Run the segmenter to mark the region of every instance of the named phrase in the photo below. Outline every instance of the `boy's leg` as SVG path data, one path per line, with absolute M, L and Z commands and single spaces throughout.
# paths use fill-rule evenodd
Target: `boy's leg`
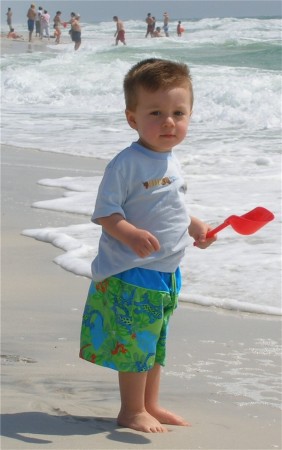
M 146 385 L 145 390 L 145 407 L 147 411 L 161 423 L 166 424 L 184 426 L 189 426 L 190 424 L 181 417 L 159 406 L 159 394 L 161 371 L 161 367 L 159 364 L 155 364 L 153 368 L 147 373 Z
M 146 410 L 150 412 L 156 411 L 159 407 L 159 393 L 160 383 L 161 371 L 161 367 L 159 364 L 155 364 L 153 368 L 148 372 L 146 383 L 145 394 L 145 402 Z
M 167 431 L 156 418 L 147 412 L 145 406 L 145 395 L 147 380 L 147 376 L 148 372 L 135 373 L 133 372 L 119 372 L 119 381 L 121 401 L 121 408 L 117 419 L 118 425 L 139 431 L 148 432 L 163 432 Z

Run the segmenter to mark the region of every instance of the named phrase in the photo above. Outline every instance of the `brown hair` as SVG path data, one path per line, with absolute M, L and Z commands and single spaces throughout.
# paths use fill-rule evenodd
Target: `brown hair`
M 123 85 L 125 98 L 126 108 L 132 111 L 134 111 L 137 105 L 138 89 L 140 86 L 149 91 L 154 92 L 160 89 L 166 90 L 178 86 L 186 86 L 189 88 L 191 95 L 191 109 L 193 105 L 193 93 L 192 80 L 188 66 L 182 63 L 166 60 L 154 58 L 143 60 L 133 66 L 125 76 Z

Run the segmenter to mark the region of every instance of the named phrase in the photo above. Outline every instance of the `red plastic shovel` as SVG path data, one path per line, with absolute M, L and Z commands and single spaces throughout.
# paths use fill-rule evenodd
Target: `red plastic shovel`
M 228 226 L 231 225 L 234 230 L 238 233 L 244 235 L 249 235 L 254 233 L 274 219 L 274 214 L 268 210 L 262 207 L 256 207 L 256 208 L 241 216 L 232 215 L 226 219 L 223 223 L 214 229 L 209 231 L 206 237 L 209 238 L 213 237 L 216 233 Z

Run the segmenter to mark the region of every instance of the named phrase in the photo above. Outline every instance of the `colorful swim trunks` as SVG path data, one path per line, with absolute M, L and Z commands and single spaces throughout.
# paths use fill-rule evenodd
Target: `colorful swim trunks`
M 81 336 L 80 357 L 90 362 L 122 372 L 144 372 L 150 370 L 156 364 L 165 365 L 167 331 L 169 319 L 177 305 L 178 296 L 181 285 L 181 277 L 179 268 L 175 273 L 167 273 L 138 268 L 134 268 L 111 277 L 101 282 L 91 282 L 82 321 Z

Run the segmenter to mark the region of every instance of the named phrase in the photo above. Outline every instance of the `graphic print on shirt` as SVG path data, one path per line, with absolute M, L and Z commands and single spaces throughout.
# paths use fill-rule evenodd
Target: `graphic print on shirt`
M 147 189 L 157 186 L 165 186 L 170 184 L 176 180 L 176 177 L 162 177 L 164 178 L 150 180 L 148 181 L 143 182 L 143 186 Z

